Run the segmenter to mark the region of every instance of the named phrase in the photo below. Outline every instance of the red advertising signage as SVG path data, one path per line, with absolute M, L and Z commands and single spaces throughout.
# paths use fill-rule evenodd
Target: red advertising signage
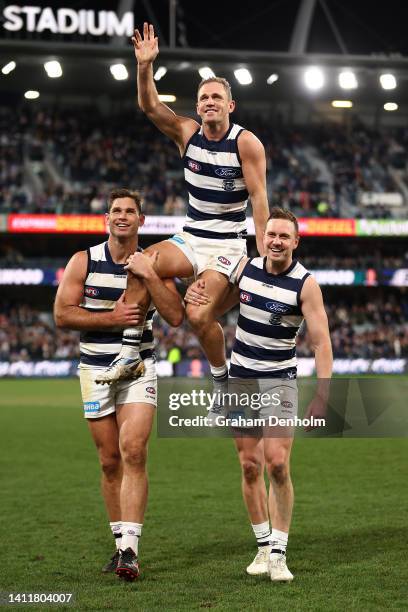
M 75 215 L 31 214 L 13 214 L 8 216 L 8 231 L 13 233 L 17 232 L 22 233 L 81 233 L 106 234 L 106 228 L 105 217 L 102 215 Z

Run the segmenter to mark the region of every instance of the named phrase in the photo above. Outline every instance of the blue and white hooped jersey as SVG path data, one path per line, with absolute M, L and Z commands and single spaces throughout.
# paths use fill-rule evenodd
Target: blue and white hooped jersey
M 237 141 L 239 134 L 245 129 L 236 124 L 231 124 L 229 130 L 220 141 L 211 141 L 204 136 L 202 127 L 192 136 L 188 143 L 183 157 L 185 181 L 189 194 L 186 223 L 183 229 L 199 237 L 214 238 L 235 238 L 246 234 L 246 212 L 248 193 L 243 175 Z
M 230 377 L 255 378 L 296 378 L 297 371 L 296 348 L 296 338 L 303 320 L 300 302 L 300 296 L 305 280 L 310 274 L 299 262 L 293 261 L 289 268 L 282 274 L 268 273 L 265 268 L 266 258 L 257 257 L 248 261 L 239 279 L 240 299 L 240 308 L 235 341 L 231 357 L 230 370 Z
M 108 243 L 104 242 L 88 249 L 88 271 L 84 287 L 84 294 L 81 306 L 89 311 L 98 312 L 106 312 L 114 309 L 115 303 L 121 296 L 127 285 L 127 274 L 123 264 L 114 263 L 108 248 Z M 108 366 L 121 350 L 123 329 L 116 329 L 83 331 L 80 336 L 80 363 L 92 366 Z M 141 342 L 141 354 L 142 360 L 153 356 L 153 349 L 154 345 L 152 327 L 155 309 L 153 304 L 151 303 L 146 316 L 144 329 Z

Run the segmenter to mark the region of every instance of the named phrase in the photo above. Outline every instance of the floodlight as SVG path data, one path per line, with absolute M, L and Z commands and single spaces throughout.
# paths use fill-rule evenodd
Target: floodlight
M 247 85 L 251 84 L 253 80 L 251 74 L 249 70 L 245 68 L 239 68 L 234 71 L 234 74 L 239 84 L 243 85 Z
M 341 88 L 346 89 L 353 89 L 357 88 L 358 84 L 356 76 L 354 72 L 350 71 L 343 71 L 339 74 L 338 78 L 339 84 Z
M 112 64 L 110 67 L 110 71 L 115 80 L 124 80 L 128 79 L 128 73 L 127 69 L 125 65 L 121 63 L 117 63 L 119 64 Z
M 4 65 L 1 70 L 2 74 L 7 75 L 13 71 L 16 67 L 16 63 L 15 61 L 11 61 Z
M 304 77 L 304 81 L 307 88 L 311 90 L 317 90 L 322 88 L 324 84 L 324 77 L 323 73 L 321 69 L 317 67 L 309 67 L 305 72 Z
M 62 70 L 61 64 L 56 60 L 51 60 L 53 61 L 48 61 L 44 63 L 44 68 L 49 78 L 57 78 L 61 77 L 63 73 Z
M 154 74 L 154 79 L 155 81 L 159 81 L 162 77 L 164 77 L 167 72 L 167 68 L 163 66 L 160 66 L 156 71 Z
M 211 78 L 216 76 L 212 69 L 211 68 L 207 66 L 202 66 L 204 67 L 200 67 L 198 71 L 201 78 L 204 80 Z
M 381 74 L 379 78 L 382 88 L 388 90 L 395 89 L 397 85 L 396 79 L 394 75 L 390 73 L 384 73 L 386 74 Z

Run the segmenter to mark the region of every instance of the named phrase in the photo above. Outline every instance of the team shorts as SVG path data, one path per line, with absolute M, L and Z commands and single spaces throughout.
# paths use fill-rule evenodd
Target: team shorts
M 297 381 L 293 379 L 253 379 L 233 378 L 229 380 L 228 391 L 231 397 L 230 403 L 231 407 L 226 406 L 225 412 L 228 418 L 233 419 L 239 418 L 239 426 L 235 429 L 253 429 L 259 431 L 263 430 L 266 436 L 285 436 L 293 430 L 292 424 L 297 417 L 298 409 L 298 394 Z
M 240 238 L 232 239 L 210 239 L 195 236 L 187 232 L 180 232 L 168 239 L 173 244 L 179 248 L 185 255 L 192 265 L 195 279 L 203 272 L 209 269 L 214 270 L 223 274 L 229 279 L 229 282 L 234 283 L 237 275 L 238 266 L 241 259 L 247 255 L 246 243 L 245 239 Z
M 145 359 L 144 362 L 146 370 L 144 375 L 138 379 L 119 381 L 111 385 L 100 385 L 96 384 L 95 379 L 100 372 L 106 368 L 80 365 L 79 370 L 80 384 L 84 410 L 84 417 L 88 419 L 100 418 L 115 412 L 117 404 L 134 403 L 143 403 L 152 404 L 155 408 L 157 404 L 157 378 L 155 364 L 152 359 Z

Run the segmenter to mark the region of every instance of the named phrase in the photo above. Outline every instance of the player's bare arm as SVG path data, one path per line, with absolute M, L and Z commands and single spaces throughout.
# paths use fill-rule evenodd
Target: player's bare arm
M 301 308 L 306 322 L 311 343 L 314 352 L 317 377 L 317 387 L 315 396 L 309 405 L 305 414 L 305 418 L 309 418 L 312 416 L 316 418 L 325 418 L 327 411 L 327 404 L 330 388 L 330 380 L 332 373 L 333 358 L 327 315 L 324 307 L 321 289 L 314 278 L 310 276 L 305 281 L 301 294 Z M 309 431 L 314 428 L 310 426 L 305 429 Z
M 54 306 L 54 316 L 57 327 L 78 330 L 95 330 L 115 328 L 123 328 L 140 325 L 143 321 L 142 309 L 136 304 L 130 305 L 126 304 L 124 294 L 120 297 L 112 311 L 99 313 L 86 311 L 80 304 L 83 298 L 84 286 L 87 274 L 87 268 L 88 256 L 85 250 L 74 254 L 68 263 L 58 289 Z
M 130 271 L 136 276 L 143 279 L 145 285 L 160 315 L 172 326 L 177 327 L 182 323 L 184 316 L 184 309 L 182 300 L 172 279 L 161 279 L 156 272 L 155 265 L 159 256 L 158 250 L 153 252 L 144 254 L 137 252 L 130 256 L 127 264 L 124 268 Z
M 138 104 L 141 109 L 147 116 L 159 129 L 176 143 L 182 155 L 188 141 L 199 126 L 197 122 L 192 119 L 176 115 L 169 107 L 160 101 L 153 77 L 153 63 L 159 52 L 158 39 L 155 35 L 154 26 L 145 22 L 143 28 L 143 36 L 137 28 L 132 39 L 134 47 L 137 65 Z
M 264 254 L 263 241 L 264 230 L 269 216 L 269 209 L 267 197 L 266 182 L 266 160 L 264 147 L 260 141 L 252 132 L 245 130 L 240 135 L 238 139 L 238 148 L 242 163 L 242 170 L 246 185 L 250 198 L 253 212 L 253 216 L 255 228 L 257 249 L 261 256 Z
M 313 277 L 309 276 L 306 280 L 302 289 L 301 296 L 301 308 L 306 322 L 311 343 L 315 357 L 316 371 L 318 378 L 325 379 L 331 378 L 333 360 L 331 343 L 329 331 L 327 315 L 324 307 L 321 289 Z

